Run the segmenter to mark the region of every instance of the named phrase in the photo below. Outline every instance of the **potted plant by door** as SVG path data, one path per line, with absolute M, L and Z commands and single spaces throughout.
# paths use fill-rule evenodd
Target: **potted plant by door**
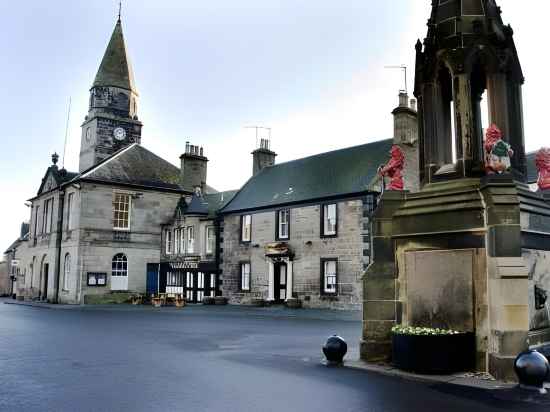
M 177 295 L 175 298 L 175 304 L 176 308 L 182 308 L 184 307 L 186 303 L 186 299 L 182 296 L 184 295 Z
M 162 302 L 163 300 L 160 296 L 154 295 L 153 295 L 151 299 L 152 304 L 155 308 L 159 308 L 162 306 Z
M 435 328 L 400 326 L 392 327 L 392 349 L 393 363 L 398 369 L 424 374 L 449 374 L 462 371 L 473 370 L 475 367 L 476 349 L 474 333 Z

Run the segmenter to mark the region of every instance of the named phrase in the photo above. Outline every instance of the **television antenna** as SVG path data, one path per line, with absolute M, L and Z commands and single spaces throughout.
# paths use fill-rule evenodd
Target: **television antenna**
M 405 88 L 400 91 L 405 91 L 403 92 L 408 93 L 408 80 L 407 71 L 408 69 L 406 65 L 402 64 L 403 65 L 393 65 L 385 66 L 386 69 L 396 69 L 403 70 L 404 76 L 404 84 Z
M 255 135 L 256 143 L 256 147 L 258 147 L 258 143 L 259 131 L 262 130 L 267 130 L 268 132 L 268 138 L 269 142 L 271 142 L 272 132 L 272 128 L 259 126 L 246 126 L 243 128 L 248 129 L 255 129 Z

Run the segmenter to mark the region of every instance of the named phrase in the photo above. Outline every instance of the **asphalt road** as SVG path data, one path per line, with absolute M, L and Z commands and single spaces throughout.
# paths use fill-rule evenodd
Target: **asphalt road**
M 106 308 L 57 310 L 9 305 L 0 303 L 0 411 L 7 411 L 259 411 L 333 411 L 344 412 L 367 411 L 374 412 L 411 411 L 466 411 L 549 410 L 535 405 L 501 400 L 491 392 L 415 382 L 344 368 L 327 368 L 321 364 L 321 347 L 327 336 L 336 332 L 348 339 L 352 354 L 356 352 L 360 331 L 360 322 L 341 315 L 292 312 L 298 316 L 291 317 L 285 312 L 212 307 L 188 307 L 181 311 L 169 310 L 155 311 L 151 308 Z

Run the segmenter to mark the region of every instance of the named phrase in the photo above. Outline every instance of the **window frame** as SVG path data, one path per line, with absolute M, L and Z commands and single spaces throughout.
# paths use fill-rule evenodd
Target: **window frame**
M 276 210 L 275 240 L 280 241 L 286 241 L 290 240 L 290 226 L 291 214 L 291 210 L 290 208 L 286 208 L 284 209 L 280 209 Z M 282 212 L 286 212 L 288 215 L 286 224 L 287 226 L 287 236 L 285 237 L 281 236 L 281 234 L 280 217 Z
M 36 205 L 35 208 L 34 228 L 33 238 L 34 236 L 35 240 L 38 234 L 39 234 L 38 229 L 39 231 L 40 227 L 38 224 L 39 213 L 40 209 L 40 205 Z
M 215 226 L 206 226 L 205 231 L 205 255 L 206 255 L 210 256 L 215 254 L 216 246 L 216 237 Z M 210 230 L 212 233 L 212 238 L 209 237 Z M 210 245 L 210 239 L 212 239 L 212 244 Z M 208 246 L 211 246 L 210 251 Z
M 195 252 L 195 227 L 193 226 L 187 226 L 185 230 L 186 230 L 186 253 L 189 254 L 194 254 Z
M 52 229 L 53 223 L 53 209 L 54 201 L 53 203 L 54 197 L 45 200 L 44 203 L 43 215 L 42 224 L 42 234 L 50 234 Z
M 131 229 L 131 222 L 132 200 L 132 195 L 129 193 L 117 191 L 113 193 L 113 203 L 112 201 L 113 206 L 112 210 L 113 214 L 112 213 L 113 221 L 113 231 L 124 231 L 129 232 Z M 117 219 L 115 219 L 115 214 L 118 211 L 114 208 L 121 202 L 116 202 L 117 196 L 126 196 L 128 199 L 127 222 L 127 227 L 121 227 L 117 226 Z M 122 213 L 119 209 L 118 213 Z
M 125 253 L 118 253 L 113 256 L 111 263 L 112 263 L 111 270 L 111 277 L 128 277 L 128 259 Z M 115 268 L 114 264 L 119 264 L 123 265 L 121 269 L 117 268 Z M 124 258 L 120 260 L 114 260 L 119 257 L 120 257 Z M 119 274 L 122 273 L 124 274 Z
M 321 210 L 320 217 L 320 238 L 334 238 L 338 237 L 338 219 L 339 215 L 338 210 L 338 203 L 324 203 L 320 205 Z M 332 234 L 327 234 L 326 232 L 325 219 L 326 215 L 325 208 L 333 205 L 335 208 L 335 232 Z
M 180 234 L 181 229 L 180 228 L 176 228 L 175 227 L 173 236 L 174 248 L 174 254 L 176 255 L 180 254 L 181 251 Z
M 240 220 L 241 218 L 240 231 L 240 242 L 244 244 L 248 244 L 252 242 L 252 214 L 244 214 L 246 215 L 241 215 Z M 248 216 L 250 218 L 249 229 L 249 235 L 248 239 L 245 239 L 244 237 L 245 221 Z
M 62 289 L 67 292 L 70 291 L 68 282 L 71 271 L 71 257 L 70 253 L 66 253 L 64 260 L 64 272 L 63 285 Z
M 339 293 L 339 289 L 338 285 L 339 279 L 339 271 L 338 258 L 321 258 L 320 261 L 321 270 L 320 271 L 321 276 L 320 277 L 320 288 L 321 296 L 337 296 Z M 326 291 L 326 280 L 327 276 L 326 271 L 326 264 L 330 262 L 335 262 L 335 286 L 334 291 Z
M 172 255 L 172 248 L 173 242 L 172 238 L 173 234 L 171 229 L 166 229 L 165 232 L 165 254 L 168 255 Z
M 185 255 L 186 253 L 186 230 L 184 227 L 180 227 L 180 253 L 181 255 Z
M 73 222 L 74 216 L 73 210 L 74 204 L 74 196 L 75 192 L 69 192 L 67 198 L 67 231 L 69 231 L 73 229 L 74 225 L 74 220 Z
M 241 292 L 250 293 L 251 291 L 251 262 L 249 261 L 241 261 L 239 264 L 239 289 Z M 247 288 L 243 288 L 244 275 L 245 273 L 243 268 L 248 267 L 248 281 Z

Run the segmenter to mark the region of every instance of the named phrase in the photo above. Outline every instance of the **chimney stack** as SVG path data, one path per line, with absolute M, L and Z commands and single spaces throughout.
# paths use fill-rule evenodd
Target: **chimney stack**
M 408 104 L 408 95 L 406 91 L 400 91 L 399 96 L 399 107 L 409 107 Z
M 418 124 L 416 106 L 416 100 L 414 99 L 409 100 L 408 94 L 404 91 L 400 91 L 399 96 L 399 103 L 398 107 L 394 109 L 392 113 L 394 117 L 394 144 L 403 144 L 414 145 L 418 139 Z
M 204 155 L 204 151 L 202 147 L 192 145 L 188 142 L 186 142 L 185 153 L 180 156 L 181 163 L 180 176 L 180 185 L 186 190 L 196 192 L 196 188 L 200 188 L 201 193 L 205 192 L 207 173 L 207 164 L 208 160 Z
M 259 147 L 252 152 L 253 158 L 253 176 L 257 175 L 260 171 L 266 167 L 274 165 L 277 154 L 270 149 L 270 143 L 271 143 L 269 139 L 262 138 L 259 143 Z

